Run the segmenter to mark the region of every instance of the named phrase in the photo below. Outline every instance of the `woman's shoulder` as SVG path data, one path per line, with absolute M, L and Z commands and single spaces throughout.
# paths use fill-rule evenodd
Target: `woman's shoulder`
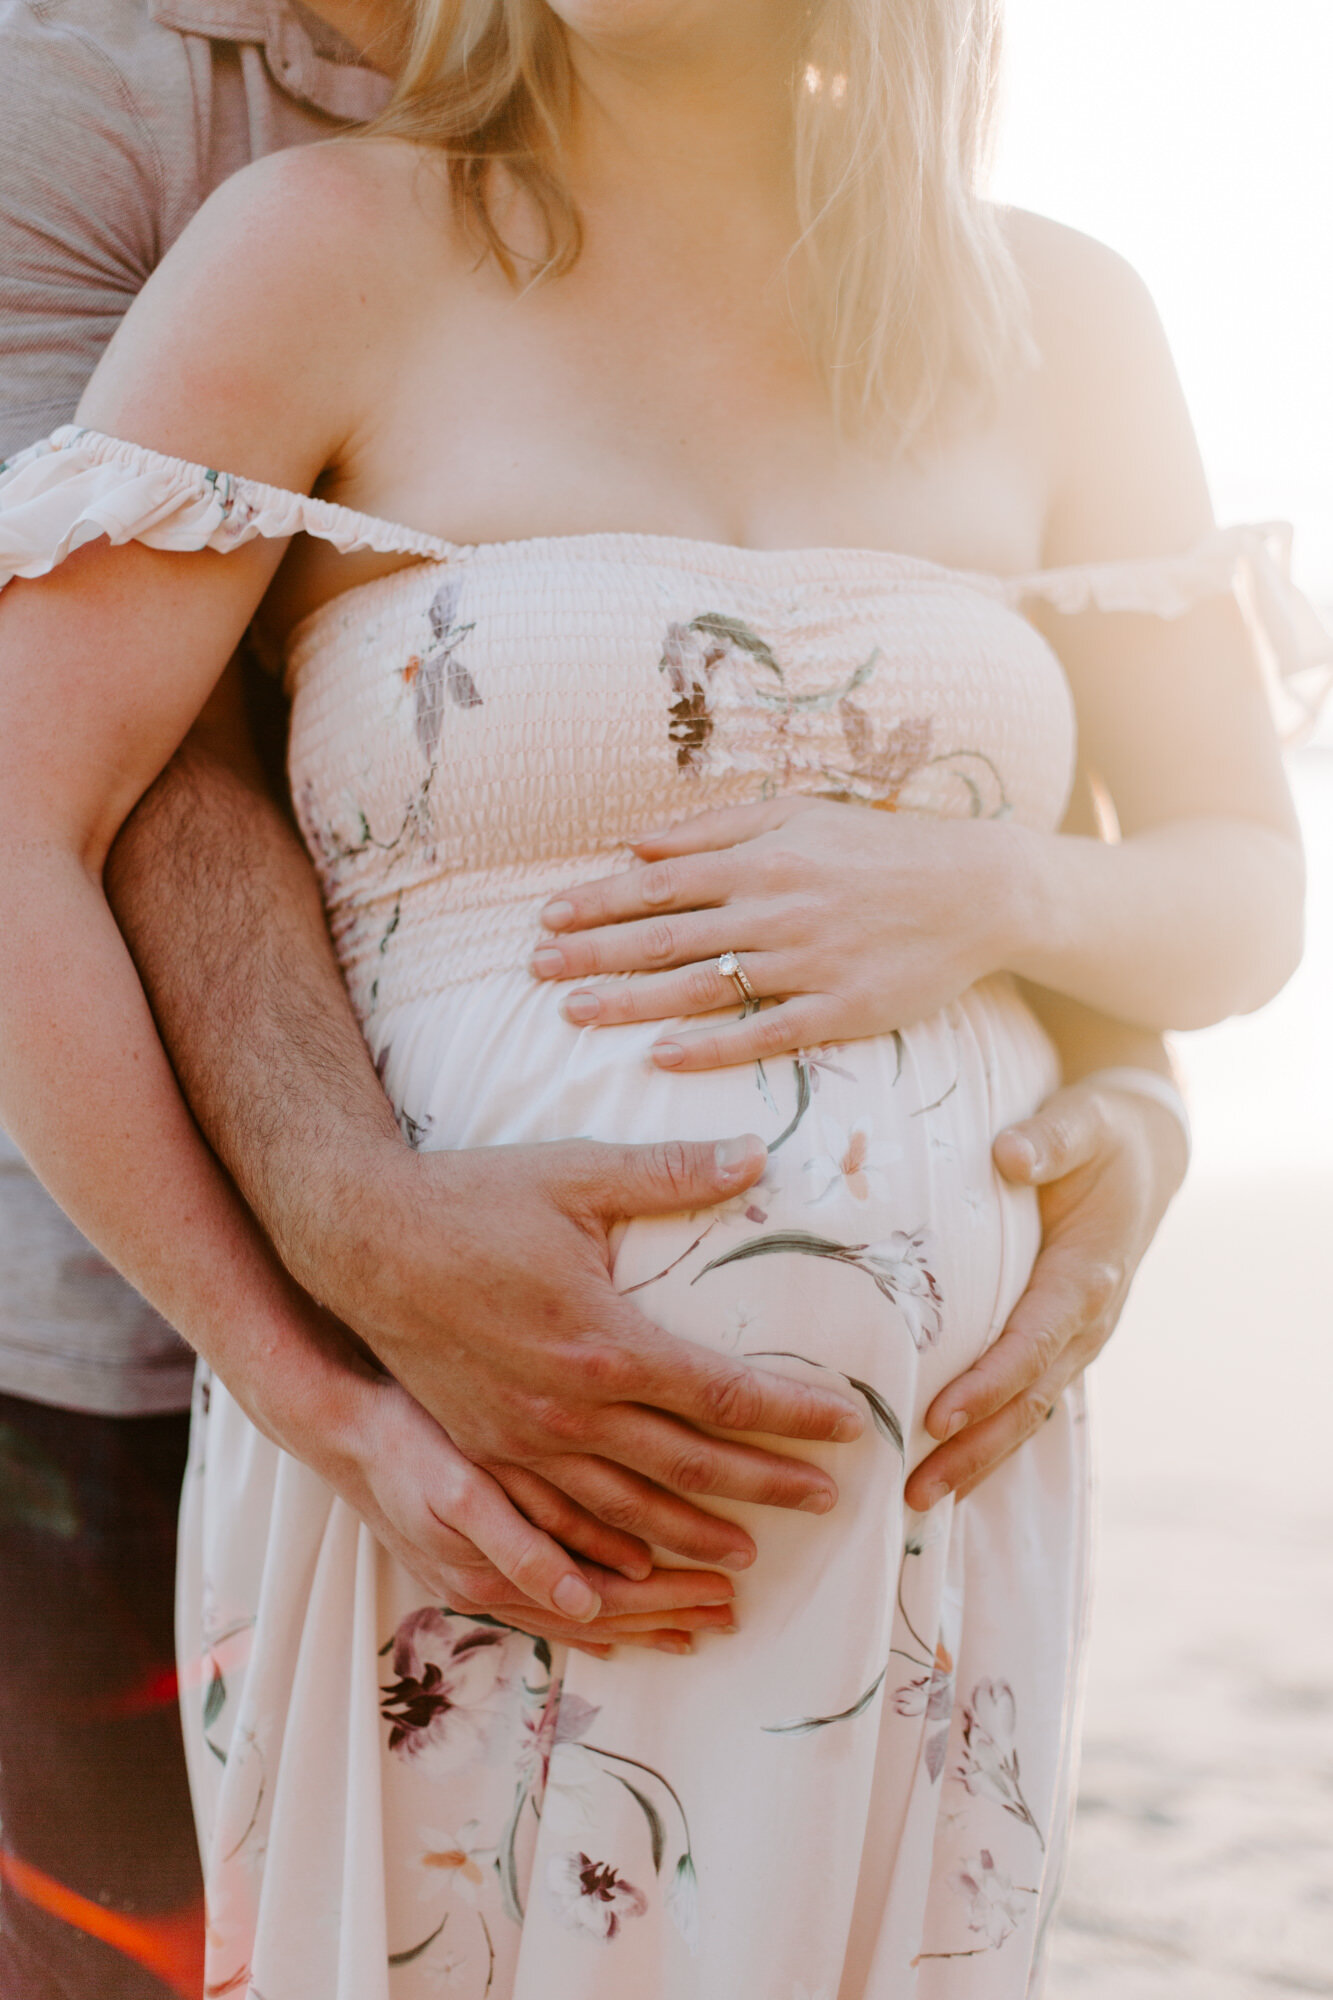
M 1130 262 L 1103 242 L 1043 216 L 1011 209 L 1003 214 L 1004 229 L 1030 303 L 1031 332 L 1041 365 L 1031 374 L 1052 499 L 1046 547 L 1049 564 L 1076 563 L 1104 556 L 1178 551 L 1207 533 L 1212 519 L 1198 451 L 1167 337 L 1148 287 Z
M 440 225 L 449 208 L 443 177 L 424 173 L 420 147 L 388 140 L 334 140 L 276 154 L 242 169 L 209 198 L 154 273 L 120 326 L 80 403 L 79 420 L 92 428 L 146 442 L 177 457 L 227 463 L 273 485 L 290 485 L 316 475 L 363 420 L 410 325 L 432 247 L 437 261 L 449 253 Z M 232 460 L 217 457 L 230 444 Z
M 452 236 L 447 181 L 440 156 L 413 142 L 391 137 L 340 137 L 276 152 L 239 170 L 210 195 L 159 269 L 165 273 L 189 260 L 196 269 L 230 263 L 239 273 L 263 268 L 275 295 L 335 294 L 395 268 L 402 274 L 415 237 L 427 233 L 441 250 Z
M 1086 233 L 1031 211 L 1009 208 L 1001 211 L 1001 226 L 1028 296 L 1034 338 L 1048 366 L 1094 367 L 1100 358 L 1123 349 L 1125 341 L 1161 340 L 1160 321 L 1148 287 L 1134 266 L 1115 249 Z

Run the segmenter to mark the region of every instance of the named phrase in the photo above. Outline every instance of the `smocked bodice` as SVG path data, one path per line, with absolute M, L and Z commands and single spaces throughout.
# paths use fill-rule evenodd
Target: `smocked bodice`
M 172 549 L 233 548 L 258 535 L 314 534 L 340 547 L 404 552 L 416 565 L 347 592 L 305 620 L 288 645 L 292 791 L 354 1001 L 363 1020 L 388 1007 L 524 964 L 549 894 L 618 864 L 633 833 L 712 808 L 799 790 L 894 810 L 1015 819 L 1037 829 L 1057 825 L 1075 756 L 1071 700 L 1057 657 L 1022 613 L 1029 600 L 1175 616 L 1201 597 L 1239 584 L 1265 643 L 1285 672 L 1327 671 L 1333 645 L 1285 576 L 1282 531 L 1233 529 L 1171 559 L 1098 564 L 1007 579 L 957 571 L 876 550 L 757 551 L 665 537 L 610 533 L 463 547 L 362 514 L 68 427 L 0 469 L 0 577 L 42 574 L 71 549 L 100 535 Z
M 293 702 L 290 773 L 298 816 L 322 880 L 334 938 L 361 1013 L 525 963 L 541 906 L 559 886 L 629 861 L 624 843 L 637 832 L 705 810 L 797 790 L 906 810 L 1016 818 L 1039 828 L 1057 824 L 1068 789 L 1074 742 L 1071 706 L 1059 663 L 1039 636 L 999 593 L 926 565 L 871 552 L 755 552 L 638 536 L 607 535 L 495 545 L 356 588 L 308 619 L 290 646 L 288 676 Z

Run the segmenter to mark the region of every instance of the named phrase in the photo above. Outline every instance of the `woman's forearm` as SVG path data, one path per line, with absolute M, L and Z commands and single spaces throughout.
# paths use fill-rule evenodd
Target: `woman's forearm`
M 1009 828 L 1008 893 L 1001 900 L 1008 936 L 998 943 L 1006 970 L 1127 1022 L 1153 1030 L 1198 1028 L 1261 1006 L 1279 990 L 1300 960 L 1304 868 L 1298 842 L 1273 828 L 1252 821 L 1201 818 L 1167 823 L 1113 844 L 1071 835 L 1046 836 Z
M 225 1374 L 239 1342 L 274 1352 L 304 1313 L 294 1288 L 194 1127 L 156 1033 L 141 987 L 94 875 L 73 854 L 53 841 L 29 842 L 12 856 L 0 886 L 0 932 L 6 946 L 0 973 L 0 1118 L 73 1220 L 201 1354 Z

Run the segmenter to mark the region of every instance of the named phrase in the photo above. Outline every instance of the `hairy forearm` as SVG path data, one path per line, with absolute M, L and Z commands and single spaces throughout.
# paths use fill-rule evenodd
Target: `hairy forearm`
M 1265 1004 L 1289 977 L 1300 957 L 1303 866 L 1297 841 L 1258 823 L 1217 818 L 1173 822 L 1110 845 L 1073 835 L 1039 836 L 1014 828 L 1006 919 L 1012 930 L 1003 949 L 1008 970 L 1091 1008 L 1149 1030 L 1197 1028 Z
M 340 1236 L 340 1218 L 368 1171 L 403 1170 L 411 1163 L 349 1003 L 325 925 L 316 882 L 300 840 L 257 774 L 225 761 L 196 735 L 159 778 L 122 831 L 107 867 L 108 894 L 186 1095 L 203 1130 L 292 1271 L 316 1291 L 323 1251 Z

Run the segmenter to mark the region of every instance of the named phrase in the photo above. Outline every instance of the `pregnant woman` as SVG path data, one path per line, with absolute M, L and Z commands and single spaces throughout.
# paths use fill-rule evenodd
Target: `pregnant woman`
M 1195 1025 L 1263 1002 L 1299 952 L 1300 852 L 1233 579 L 1288 640 L 1299 620 L 1261 536 L 1216 534 L 1170 361 L 1135 279 L 1098 246 L 978 194 L 998 23 L 976 0 L 420 2 L 384 129 L 247 170 L 214 198 L 144 291 L 68 428 L 0 475 L 0 636 L 0 765 L 10 842 L 0 899 L 0 1115 L 77 1220 L 197 1345 L 282 1285 L 187 1117 L 99 883 L 107 847 L 208 696 L 260 602 L 292 692 L 291 785 L 349 987 L 408 1145 L 428 1150 L 753 1132 L 754 1180 L 722 1208 L 630 1223 L 615 1246 L 615 1282 L 672 1332 L 846 1395 L 849 1442 L 801 1447 L 827 1478 L 806 1513 L 760 1508 L 768 1453 L 754 1441 L 756 1562 L 741 1584 L 739 1632 L 705 1637 L 691 1658 L 570 1652 L 432 1602 L 312 1471 L 286 1456 L 202 1373 L 183 1519 L 181 1674 L 208 1895 L 209 1993 L 279 2000 L 867 2000 L 1016 2000 L 1032 1988 L 1063 1862 L 1086 1585 L 1087 1451 L 1078 1395 L 969 1499 L 915 1515 L 902 1502 L 932 1396 L 987 1348 L 1023 1285 L 1039 1236 L 1034 1199 L 996 1179 L 991 1140 L 1050 1092 L 1056 1057 L 1012 975 L 1151 1027 Z M 1076 768 L 1076 736 L 1118 842 L 1060 831 Z M 687 1432 L 663 1483 L 689 1488 Z

